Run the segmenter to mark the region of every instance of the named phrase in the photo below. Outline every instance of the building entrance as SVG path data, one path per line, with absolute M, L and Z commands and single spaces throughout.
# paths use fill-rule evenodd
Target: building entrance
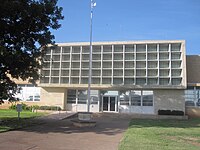
M 117 97 L 115 96 L 103 96 L 103 101 L 102 99 L 103 103 L 103 111 L 106 112 L 115 112 L 117 109 L 116 110 L 117 106 Z

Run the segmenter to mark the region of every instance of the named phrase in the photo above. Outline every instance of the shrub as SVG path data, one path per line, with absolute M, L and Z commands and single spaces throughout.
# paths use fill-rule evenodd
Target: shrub
M 174 110 L 171 112 L 173 114 L 171 115 L 182 116 L 184 115 L 184 112 L 182 111 Z
M 31 107 L 26 104 L 22 103 L 21 102 L 22 106 L 22 110 L 31 110 Z M 9 109 L 16 110 L 17 106 L 16 102 L 15 104 L 12 104 L 9 108 Z
M 158 110 L 158 115 L 170 115 L 171 114 L 171 110 Z
M 184 114 L 184 112 L 183 111 L 175 110 L 158 110 L 158 115 L 170 115 L 179 116 L 183 116 Z
M 38 110 L 40 106 L 36 105 L 32 105 L 31 107 L 30 105 L 30 109 L 33 113 L 34 112 L 36 111 L 37 113 L 37 109 Z
M 26 104 L 22 103 L 22 110 L 31 110 L 31 107 Z
M 40 106 L 39 109 L 42 110 L 56 110 L 60 111 L 62 109 L 58 106 Z
M 9 109 L 16 110 L 16 104 L 11 103 L 13 104 L 10 106 L 9 105 Z
M 36 105 L 32 105 L 32 108 L 37 109 L 39 109 L 40 106 Z

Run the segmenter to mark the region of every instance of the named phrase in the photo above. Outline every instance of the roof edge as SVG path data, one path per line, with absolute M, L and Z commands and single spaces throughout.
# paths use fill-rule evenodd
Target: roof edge
M 92 42 L 92 45 L 103 45 L 118 44 L 146 44 L 161 43 L 185 43 L 185 40 L 137 40 L 133 41 L 106 41 Z M 90 42 L 69 42 L 64 43 L 55 43 L 56 45 L 61 46 L 75 46 L 84 45 L 82 46 L 86 45 L 90 45 Z

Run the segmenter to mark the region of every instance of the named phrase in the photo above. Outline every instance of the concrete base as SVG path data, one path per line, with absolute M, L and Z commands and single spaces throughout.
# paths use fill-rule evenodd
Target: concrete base
M 81 121 L 90 121 L 91 119 L 92 113 L 88 112 L 79 112 L 78 115 L 78 119 Z
M 78 118 L 76 119 L 71 120 L 74 126 L 79 127 L 95 127 L 96 126 L 96 122 L 90 119 L 92 119 L 92 113 L 88 112 L 79 112 L 78 114 Z
M 77 127 L 95 127 L 96 126 L 96 122 L 94 121 L 89 120 L 91 121 L 84 121 L 76 119 L 77 120 L 72 120 L 73 125 Z

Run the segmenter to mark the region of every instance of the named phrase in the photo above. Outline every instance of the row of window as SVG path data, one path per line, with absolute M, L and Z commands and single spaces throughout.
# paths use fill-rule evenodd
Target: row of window
M 138 62 L 130 61 L 125 61 L 127 62 L 119 61 L 115 62 L 109 61 L 108 61 L 101 62 L 92 62 L 92 67 L 95 68 L 131 68 L 159 68 L 180 68 L 182 63 L 182 61 L 147 61 L 136 61 Z M 65 69 L 69 69 L 70 67 L 75 69 L 78 68 L 88 68 L 89 64 L 89 60 L 88 62 L 71 62 L 73 63 L 67 62 L 61 62 L 63 63 L 58 62 L 54 62 L 50 63 L 51 62 L 45 62 L 44 64 L 44 68 L 49 69 L 51 68 L 56 69 L 61 69 L 59 68 Z
M 169 76 L 170 74 L 170 69 L 146 69 L 135 69 L 137 70 L 131 69 L 126 70 L 120 69 L 114 69 L 113 71 L 110 69 L 102 69 L 102 76 L 112 76 L 113 73 L 113 76 L 123 76 L 123 72 L 125 77 L 128 76 L 135 76 L 133 75 L 140 76 L 158 76 L 158 72 L 159 74 L 159 76 Z M 57 76 L 61 76 L 65 77 L 69 76 L 69 70 L 52 70 L 51 72 L 51 76 L 55 77 Z M 83 76 L 88 76 L 89 72 L 88 70 L 71 70 L 71 76 L 75 76 L 79 77 L 80 75 Z M 171 75 L 174 76 L 181 76 L 182 70 L 180 69 L 172 69 L 171 71 Z M 97 69 L 92 69 L 92 76 L 101 76 L 101 70 Z M 45 76 L 50 76 L 50 70 L 43 70 L 42 75 Z
M 95 61 L 101 61 L 102 58 L 103 62 L 105 60 L 112 60 L 113 58 L 114 62 L 116 60 L 136 60 L 158 60 L 156 59 L 163 60 L 169 60 L 171 57 L 171 60 L 174 60 L 181 59 L 181 52 L 177 52 L 175 53 L 171 53 L 171 55 L 170 57 L 170 53 L 149 53 L 146 57 L 146 53 L 140 53 L 136 54 L 132 53 L 125 53 L 123 57 L 123 53 L 118 53 L 114 54 L 110 53 L 111 54 L 105 53 L 103 55 L 99 54 L 93 54 L 92 56 L 92 60 Z M 56 61 L 70 61 L 70 54 L 56 55 L 55 54 L 53 55 L 46 55 L 44 58 L 45 61 L 51 61 L 49 60 Z M 72 54 L 71 56 L 71 60 L 74 61 L 81 61 L 79 60 L 85 61 L 89 60 L 89 54 L 81 54 L 83 55 L 77 54 Z
M 27 85 L 20 84 L 22 85 L 18 85 L 19 90 L 18 91 L 15 96 L 17 98 L 20 100 L 25 101 L 40 101 L 40 87 L 34 87 L 33 85 L 25 84 Z
M 118 93 L 121 93 L 117 96 L 119 96 L 119 99 L 120 105 L 124 105 L 141 106 L 153 106 L 153 91 L 146 91 L 132 90 L 130 91 L 122 91 Z M 87 104 L 87 90 L 68 90 L 67 97 L 67 103 L 70 104 Z M 98 90 L 91 90 L 91 104 L 98 104 L 100 95 L 99 94 Z M 105 92 L 101 92 L 101 96 L 102 96 L 107 93 L 104 91 Z
M 92 77 L 92 84 L 96 84 L 99 85 L 103 84 L 126 85 L 168 85 L 181 85 L 182 83 L 182 78 L 180 77 L 171 78 L 171 80 L 168 78 L 161 78 L 153 77 L 155 78 L 137 77 L 138 78 L 130 77 L 125 77 L 123 81 L 123 77 L 113 77 L 115 78 L 107 77 L 102 77 L 102 81 L 100 77 Z M 48 78 L 50 77 L 46 77 L 41 80 L 41 83 L 45 83 L 60 84 L 88 84 L 88 77 L 81 78 L 81 79 L 78 77 L 71 77 L 69 81 L 69 77 L 64 77 L 58 78 L 60 77 L 56 77 Z
M 169 51 L 169 49 L 172 51 L 180 51 L 181 47 L 181 43 L 174 43 L 172 44 L 165 43 L 161 44 L 139 44 L 117 45 L 93 45 L 93 52 L 95 52 L 100 53 L 103 48 L 103 52 L 123 52 L 124 49 L 125 51 L 126 52 L 145 52 L 146 50 L 150 52 L 164 51 L 165 52 Z M 89 53 L 90 47 L 88 46 L 72 46 L 72 53 L 80 53 L 80 52 L 82 48 L 82 53 Z M 62 49 L 62 53 L 70 53 L 70 46 L 63 46 Z M 59 53 L 61 52 L 61 48 L 59 47 L 57 47 L 53 49 L 53 53 Z M 50 54 L 50 47 L 47 51 L 48 54 Z
M 67 93 L 67 103 L 72 104 L 87 104 L 87 90 L 68 90 Z M 90 92 L 91 98 L 91 104 L 98 104 L 99 99 L 98 90 L 91 90 L 91 94 Z
M 132 91 L 127 91 L 121 92 L 120 97 L 119 95 L 120 105 L 133 106 L 153 106 L 153 91 L 144 91 L 134 90 L 130 90 Z
M 195 106 L 200 107 L 200 89 L 196 87 L 188 87 L 187 91 L 186 89 L 185 92 L 185 105 L 188 106 Z

